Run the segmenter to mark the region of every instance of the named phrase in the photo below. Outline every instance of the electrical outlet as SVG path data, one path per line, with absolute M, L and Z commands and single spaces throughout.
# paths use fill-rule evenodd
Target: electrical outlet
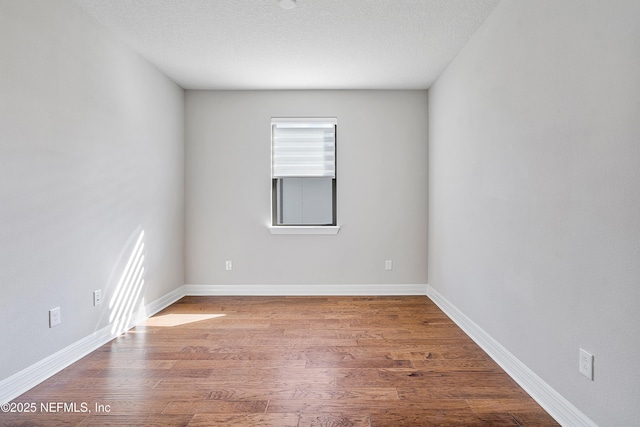
M 50 310 L 49 311 L 49 327 L 52 328 L 60 324 L 61 322 L 61 314 L 60 307 L 57 307 Z
M 227 259 L 225 266 L 227 271 L 233 270 L 232 269 L 232 261 L 228 260 Z
M 582 349 L 580 349 L 579 358 L 579 370 L 581 374 L 582 374 L 591 380 L 593 380 L 593 368 L 594 356 Z
M 391 271 L 393 268 L 393 261 L 391 260 L 386 260 L 385 263 L 385 270 L 387 271 Z
M 101 291 L 99 288 L 99 290 L 95 290 L 93 293 L 93 305 L 96 306 L 100 304 L 101 304 L 102 300 Z

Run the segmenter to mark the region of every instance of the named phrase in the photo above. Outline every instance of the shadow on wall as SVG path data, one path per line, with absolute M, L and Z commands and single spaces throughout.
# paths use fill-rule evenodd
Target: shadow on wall
M 125 245 L 115 266 L 112 275 L 118 271 L 122 271 L 114 290 L 111 294 L 108 307 L 109 323 L 111 327 L 111 334 L 116 335 L 125 332 L 137 318 L 140 307 L 144 305 L 142 298 L 145 282 L 145 231 L 139 226 L 132 234 Z M 112 287 L 113 279 L 109 279 L 108 289 Z M 121 268 L 126 259 L 125 269 Z

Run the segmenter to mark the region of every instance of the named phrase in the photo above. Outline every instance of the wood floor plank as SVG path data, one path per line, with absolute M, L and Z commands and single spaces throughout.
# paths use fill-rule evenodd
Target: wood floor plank
M 241 413 L 245 414 L 254 413 L 264 413 L 267 407 L 268 400 L 250 400 L 228 401 L 201 399 L 202 400 L 181 400 L 169 402 L 162 412 L 164 414 L 178 415 L 181 414 L 208 414 L 212 413 L 225 414 L 234 414 Z
M 195 414 L 187 425 L 190 427 L 209 427 L 214 426 L 237 427 L 298 427 L 299 419 L 299 414 Z
M 370 427 L 371 421 L 368 414 L 301 414 L 301 415 L 298 427 Z
M 206 394 L 206 399 L 215 400 L 239 401 L 244 400 L 261 400 L 282 399 L 287 399 L 292 398 L 298 389 L 294 387 L 288 388 L 217 388 L 210 391 Z M 312 388 L 316 388 L 318 386 L 313 386 Z
M 276 359 L 268 360 L 246 360 L 232 359 L 196 360 L 193 359 L 189 360 L 180 360 L 175 363 L 174 369 L 184 369 L 195 370 L 213 369 L 217 372 L 218 370 L 243 368 L 246 369 L 265 369 L 300 370 L 305 368 L 308 362 L 304 360 L 280 360 Z
M 312 388 L 297 388 L 290 397 L 291 400 L 339 400 L 362 401 L 381 400 L 388 401 L 399 400 L 399 396 L 396 387 L 378 388 L 373 387 L 359 388 L 326 388 L 314 387 Z
M 503 399 L 509 399 L 514 398 L 523 399 L 527 399 L 528 395 L 521 389 L 510 386 L 506 387 L 482 385 L 462 385 L 455 383 L 435 383 L 428 387 L 397 387 L 398 396 L 402 400 L 420 401 L 438 398 L 458 398 L 467 399 L 471 398 L 488 399 L 494 399 L 498 403 Z
M 371 427 L 413 427 L 417 426 L 442 427 L 521 427 L 511 416 L 507 415 L 492 417 L 479 417 L 475 415 L 466 413 L 439 414 L 411 413 L 404 413 L 390 412 L 388 413 L 376 413 L 371 415 Z M 539 427 L 535 424 L 530 425 L 534 427 Z
M 369 369 L 392 368 L 413 368 L 411 361 L 407 360 L 381 359 L 374 359 L 350 360 L 311 360 L 306 362 L 306 368 L 312 369 L 315 368 L 354 368 Z
M 434 400 L 424 401 L 417 406 L 415 402 L 401 401 L 393 401 L 391 405 L 388 401 L 376 400 L 324 400 L 320 401 L 314 400 L 275 400 L 270 402 L 266 412 L 270 413 L 298 413 L 321 414 L 334 414 L 338 413 L 355 414 L 361 414 L 394 411 L 400 413 L 416 413 L 434 415 L 445 413 L 464 413 L 473 414 L 472 410 L 464 399 L 432 399 Z
M 0 427 L 33 426 L 63 426 L 68 425 L 72 426 L 81 425 L 88 425 L 86 424 L 81 424 L 89 418 L 89 414 L 51 413 L 0 413 Z
M 125 426 L 130 427 L 156 427 L 179 426 L 187 426 L 193 417 L 192 415 L 115 415 L 109 414 L 107 415 L 93 415 L 87 418 L 82 422 L 77 425 L 77 427 L 121 427 Z M 59 425 L 76 425 L 64 423 Z M 42 424 L 46 426 L 55 424 Z
M 534 412 L 538 406 L 536 402 L 531 400 L 518 398 L 503 398 L 498 401 L 497 399 L 484 399 L 468 398 L 466 401 L 474 412 L 479 413 L 494 413 L 502 411 L 506 411 L 510 413 L 514 413 L 521 412 L 525 413 Z
M 361 297 L 186 297 L 160 312 L 153 318 L 110 342 L 16 399 L 14 403 L 33 403 L 46 405 L 50 402 L 86 403 L 93 412 L 19 413 L 0 413 L 0 425 L 157 426 L 275 426 L 279 427 L 342 426 L 366 427 L 431 426 L 552 426 L 559 425 L 436 306 L 426 296 Z

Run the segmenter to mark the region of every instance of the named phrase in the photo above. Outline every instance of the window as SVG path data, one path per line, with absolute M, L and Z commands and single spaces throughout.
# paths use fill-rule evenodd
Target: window
M 297 228 L 305 230 L 325 228 L 337 231 L 336 210 L 336 134 L 337 122 L 335 118 L 273 118 L 271 122 L 272 138 L 272 230 Z

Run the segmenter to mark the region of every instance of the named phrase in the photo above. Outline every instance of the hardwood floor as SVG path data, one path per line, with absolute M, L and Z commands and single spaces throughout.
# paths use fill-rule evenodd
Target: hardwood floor
M 328 427 L 347 426 L 554 426 L 559 425 L 426 297 L 185 297 L 136 328 L 117 338 L 13 401 L 17 404 L 36 404 L 36 413 L 0 413 L 1 425 L 160 426 L 226 426 Z M 42 411 L 42 405 L 55 411 Z

